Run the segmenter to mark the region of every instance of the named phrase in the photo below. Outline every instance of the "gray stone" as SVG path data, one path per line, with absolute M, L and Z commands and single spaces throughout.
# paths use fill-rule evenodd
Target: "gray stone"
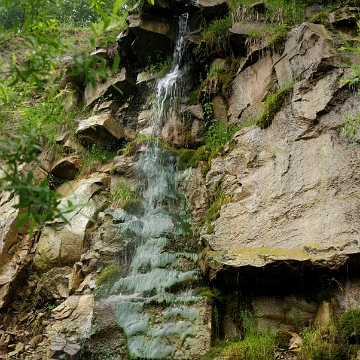
M 346 7 L 338 9 L 336 11 L 330 12 L 328 16 L 329 18 L 330 23 L 334 26 L 339 27 L 354 28 L 355 30 L 357 21 L 356 14 L 360 12 L 360 8 L 349 7 Z

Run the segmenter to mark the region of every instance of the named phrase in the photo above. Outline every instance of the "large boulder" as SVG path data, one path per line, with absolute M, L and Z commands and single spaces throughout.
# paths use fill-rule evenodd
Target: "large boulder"
M 112 147 L 116 145 L 120 139 L 122 139 L 124 135 L 124 131 L 122 126 L 119 122 L 113 115 L 111 111 L 105 111 L 98 114 L 94 115 L 87 119 L 80 121 L 75 133 L 80 143 L 87 147 L 91 148 L 93 144 L 100 146 L 108 147 Z
M 129 71 L 127 71 L 125 67 L 123 67 L 112 76 L 103 81 L 98 80 L 94 83 L 89 82 L 86 87 L 83 96 L 83 101 L 84 105 L 89 107 L 94 106 L 97 101 L 100 102 L 107 98 L 115 97 L 119 97 L 126 96 L 132 93 L 134 89 L 135 80 Z
M 229 12 L 228 2 L 225 0 L 199 0 L 198 2 L 199 6 L 202 11 L 202 15 L 204 19 L 208 22 L 212 21 L 219 18 L 226 16 Z
M 221 207 L 220 216 L 213 224 L 215 233 L 203 236 L 214 251 L 209 253 L 205 258 L 207 273 L 211 279 L 224 280 L 223 275 L 230 284 L 235 280 L 230 273 L 226 274 L 227 269 L 242 269 L 241 277 L 244 287 L 252 287 L 252 277 L 258 274 L 261 291 L 271 291 L 280 286 L 295 287 L 299 284 L 293 280 L 303 275 L 309 286 L 316 277 L 311 277 L 311 271 L 325 269 L 332 271 L 344 271 L 346 264 L 351 263 L 354 271 L 359 251 L 359 237 L 357 229 L 360 224 L 360 218 L 357 214 L 360 203 L 356 195 L 360 180 L 353 162 L 360 157 L 360 150 L 348 147 L 349 140 L 339 131 L 343 123 L 342 113 L 354 112 L 354 101 L 346 88 L 338 84 L 342 71 L 335 69 L 308 89 L 301 80 L 294 87 L 293 95 L 277 114 L 269 128 L 261 129 L 255 126 L 241 130 L 235 136 L 230 147 L 223 150 L 227 156 L 213 159 L 211 168 L 207 175 L 207 187 L 212 191 L 220 185 L 229 202 Z M 268 270 L 261 277 L 255 268 Z
M 106 199 L 96 193 L 105 188 L 108 182 L 108 176 L 104 174 L 96 174 L 88 178 L 75 181 L 71 181 L 61 186 L 58 191 L 63 191 L 66 196 L 61 200 L 64 208 L 69 200 L 76 206 L 74 210 L 69 213 L 64 214 L 70 223 L 63 226 L 54 226 L 48 225 L 44 229 L 37 244 L 33 267 L 40 273 L 48 272 L 52 267 L 59 267 L 67 265 L 71 266 L 79 260 L 84 249 L 84 241 L 87 229 L 92 223 L 92 219 L 104 205 Z
M 150 61 L 153 62 L 158 61 L 158 59 L 164 59 L 171 54 L 172 44 L 172 37 L 170 23 L 165 19 L 148 16 L 132 15 L 127 18 L 129 26 L 129 32 L 135 36 L 135 38 L 131 44 L 132 50 L 136 58 L 140 64 L 145 65 Z M 124 49 L 126 52 L 126 41 L 123 39 L 125 48 Z M 121 42 L 120 44 L 120 50 L 121 48 Z

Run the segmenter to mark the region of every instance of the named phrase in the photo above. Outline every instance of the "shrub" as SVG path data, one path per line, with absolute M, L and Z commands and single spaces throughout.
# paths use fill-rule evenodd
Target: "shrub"
M 343 314 L 340 318 L 339 323 L 339 336 L 341 340 L 349 344 L 360 344 L 360 310 L 349 310 Z

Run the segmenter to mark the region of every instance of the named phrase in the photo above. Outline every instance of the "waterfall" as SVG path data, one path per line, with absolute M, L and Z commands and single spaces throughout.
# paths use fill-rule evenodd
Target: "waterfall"
M 188 359 L 200 351 L 196 347 L 194 339 L 203 333 L 199 329 L 202 323 L 201 310 L 196 305 L 202 298 L 193 294 L 192 288 L 198 285 L 199 273 L 197 266 L 198 255 L 186 249 L 185 243 L 191 236 L 191 227 L 190 220 L 186 213 L 184 196 L 177 190 L 177 182 L 180 175 L 177 170 L 177 156 L 172 152 L 164 150 L 156 139 L 161 132 L 161 128 L 166 120 L 176 108 L 176 99 L 182 95 L 181 84 L 184 74 L 185 35 L 187 31 L 188 14 L 184 14 L 179 17 L 178 35 L 174 48 L 171 71 L 157 82 L 155 100 L 152 108 L 153 140 L 149 141 L 146 149 L 139 159 L 137 165 L 143 179 L 142 210 L 141 214 L 130 214 L 121 209 L 121 220 L 118 224 L 119 232 L 125 236 L 127 241 L 133 243 L 134 252 L 127 260 L 129 264 L 127 274 L 117 280 L 109 291 L 108 300 L 116 303 L 116 322 L 126 335 L 128 356 L 132 359 Z

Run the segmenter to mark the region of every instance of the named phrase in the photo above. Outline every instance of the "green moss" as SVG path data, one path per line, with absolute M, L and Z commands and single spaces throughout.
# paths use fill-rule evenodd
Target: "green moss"
M 277 347 L 286 349 L 287 348 L 289 347 L 289 342 L 292 337 L 292 334 L 288 332 L 284 331 L 280 331 L 276 334 L 275 339 Z
M 127 199 L 124 203 L 122 207 L 127 213 L 138 215 L 143 213 L 143 204 L 142 199 L 138 198 L 134 198 L 130 199 Z
M 123 272 L 121 267 L 116 265 L 109 265 L 102 270 L 97 280 L 96 285 L 99 286 L 106 284 L 111 284 L 115 282 L 122 274 Z
M 285 46 L 285 38 L 291 27 L 286 24 L 282 24 L 282 25 L 277 26 L 274 30 L 273 34 L 270 37 L 267 42 L 268 46 L 272 46 L 277 53 L 281 55 L 284 50 Z
M 202 161 L 209 162 L 209 161 L 211 154 L 211 149 L 208 145 L 203 145 L 196 150 L 192 150 L 186 149 L 180 151 L 179 160 L 179 170 L 183 170 L 187 168 L 194 167 L 196 167 L 200 161 Z
M 247 335 L 242 341 L 232 342 L 222 342 L 201 357 L 201 360 L 212 360 L 218 358 L 223 358 L 241 360 L 273 360 L 276 347 L 275 333 L 269 332 L 261 334 L 257 333 Z
M 191 105 L 195 105 L 199 103 L 200 86 L 190 91 L 188 95 L 188 104 Z
M 216 288 L 202 287 L 200 288 L 195 289 L 194 294 L 196 296 L 201 296 L 206 298 L 207 302 L 211 303 L 215 301 L 222 301 L 222 294 L 220 290 Z
M 218 40 L 227 36 L 228 31 L 232 24 L 232 20 L 230 15 L 226 17 L 221 19 L 217 19 L 213 21 L 208 25 L 205 28 L 202 33 L 202 37 L 205 41 L 210 42 L 215 42 L 220 41 Z
M 287 96 L 291 90 L 293 85 L 296 81 L 289 81 L 283 86 L 279 89 L 274 92 L 272 92 L 267 95 L 263 105 L 263 109 L 259 117 L 256 122 L 256 125 L 262 128 L 268 127 L 271 123 L 273 119 L 276 114 L 281 108 Z
M 343 314 L 340 318 L 339 323 L 339 336 L 341 340 L 349 344 L 360 344 L 360 310 L 349 310 Z
M 221 190 L 219 190 L 214 196 L 210 206 L 206 213 L 206 215 L 205 219 L 207 222 L 211 222 L 216 220 L 220 215 L 220 210 L 222 205 L 226 204 L 228 201 L 228 199 L 225 193 Z
M 221 185 L 223 178 L 222 178 L 215 183 L 215 188 L 214 193 L 210 201 L 210 206 L 206 213 L 205 220 L 207 222 L 211 222 L 216 220 L 220 215 L 220 210 L 222 206 L 223 205 L 227 203 L 229 199 L 227 195 L 226 195 L 221 187 Z

